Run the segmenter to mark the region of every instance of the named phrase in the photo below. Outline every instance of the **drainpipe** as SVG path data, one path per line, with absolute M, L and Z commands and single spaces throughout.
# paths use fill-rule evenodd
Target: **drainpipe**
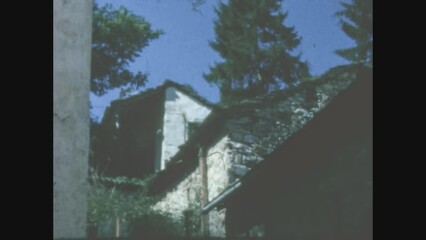
M 120 219 L 117 215 L 115 220 L 116 226 L 115 230 L 116 228 L 116 238 L 119 238 L 120 236 Z
M 200 146 L 199 151 L 198 158 L 199 156 L 199 163 L 201 179 L 201 208 L 202 210 L 206 204 L 207 206 L 208 200 L 208 187 L 207 170 L 206 157 L 206 153 L 204 147 Z M 207 237 L 209 236 L 209 213 L 204 211 L 201 215 L 201 228 L 202 236 Z
M 241 187 L 242 183 L 241 184 L 240 180 L 236 180 L 227 190 L 224 191 L 219 195 L 207 204 L 206 204 L 202 210 L 202 212 L 208 212 L 219 204 L 221 203 L 236 190 Z

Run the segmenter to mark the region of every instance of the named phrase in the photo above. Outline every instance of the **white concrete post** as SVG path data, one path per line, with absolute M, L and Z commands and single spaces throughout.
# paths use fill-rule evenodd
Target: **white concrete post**
M 54 0 L 54 107 L 54 155 L 53 159 L 54 167 L 53 181 L 54 199 L 53 205 L 54 213 L 53 235 L 55 239 L 62 238 L 81 238 L 86 237 L 87 187 L 89 140 L 89 106 L 90 72 L 92 18 L 92 0 Z

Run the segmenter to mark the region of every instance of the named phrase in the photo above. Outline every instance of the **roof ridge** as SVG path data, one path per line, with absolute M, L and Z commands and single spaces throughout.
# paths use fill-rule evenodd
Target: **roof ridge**
M 355 64 L 347 64 L 345 65 L 341 65 L 333 67 L 328 70 L 313 80 L 306 81 L 302 81 L 297 85 L 293 87 L 288 87 L 283 89 L 279 89 L 260 95 L 251 98 L 245 99 L 240 102 L 224 107 L 228 109 L 247 107 L 255 107 L 261 104 L 265 101 L 285 101 L 286 98 L 290 98 L 293 95 L 298 93 L 307 87 L 315 87 L 328 81 L 333 81 L 335 76 L 341 74 L 341 71 L 348 72 L 349 69 L 360 67 Z
M 183 92 L 187 95 L 202 103 L 203 104 L 212 108 L 214 108 L 218 107 L 216 104 L 212 103 L 197 93 L 196 91 L 191 85 L 187 84 L 182 84 L 175 81 L 169 79 L 165 79 L 163 83 L 154 87 L 142 90 L 138 93 L 123 99 L 118 99 L 111 101 L 110 106 L 134 101 L 140 98 L 146 97 L 149 94 L 158 92 L 167 88 L 168 87 L 174 87 Z

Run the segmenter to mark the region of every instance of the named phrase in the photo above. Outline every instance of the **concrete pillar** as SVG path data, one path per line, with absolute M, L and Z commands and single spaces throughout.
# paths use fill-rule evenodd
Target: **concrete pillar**
M 53 205 L 54 211 L 53 217 L 54 221 L 53 234 L 55 239 L 62 238 L 81 238 L 86 237 L 87 192 L 88 186 L 87 178 L 88 172 L 89 130 L 89 104 L 90 74 L 92 6 L 92 0 L 54 0 L 54 117 L 54 173 L 53 177 L 54 201 Z

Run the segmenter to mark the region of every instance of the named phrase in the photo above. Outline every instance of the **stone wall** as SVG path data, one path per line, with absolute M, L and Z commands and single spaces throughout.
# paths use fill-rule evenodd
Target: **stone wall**
M 196 206 L 195 210 L 200 211 L 200 202 L 201 180 L 199 170 L 199 166 L 191 174 L 178 184 L 176 188 L 171 191 L 167 192 L 164 198 L 154 205 L 154 209 L 172 217 L 176 220 L 182 222 L 182 229 L 184 219 L 183 212 L 188 209 L 194 209 L 194 205 Z M 230 157 L 231 155 L 228 146 L 229 137 L 225 136 L 212 146 L 207 152 L 207 158 L 209 201 L 218 195 L 228 184 L 228 170 L 230 167 Z M 225 237 L 225 227 L 224 223 L 225 219 L 225 210 L 218 211 L 216 210 L 212 210 L 209 215 L 210 221 L 210 235 L 214 237 Z M 200 234 L 198 232 L 194 234 Z
M 54 0 L 54 113 L 53 120 L 54 127 L 53 186 L 53 235 L 54 239 L 63 238 L 82 238 L 86 236 L 87 187 L 89 141 L 89 105 L 90 71 L 92 0 Z
M 188 133 L 188 122 L 202 122 L 212 110 L 173 87 L 167 87 L 165 95 L 165 110 L 164 115 L 163 136 L 161 159 L 161 170 L 165 169 L 166 163 L 164 163 L 177 153 L 180 145 L 184 144 L 188 138 L 187 131 Z
M 231 166 L 231 159 L 232 153 L 229 148 L 229 138 L 226 136 L 219 141 L 214 145 L 207 151 L 207 167 L 208 185 L 209 201 L 213 200 L 216 197 L 226 188 L 229 183 L 229 175 L 228 173 Z M 209 212 L 209 224 L 210 236 L 215 237 L 225 237 L 225 218 L 226 210 L 224 209 L 219 211 L 215 210 L 215 209 Z

